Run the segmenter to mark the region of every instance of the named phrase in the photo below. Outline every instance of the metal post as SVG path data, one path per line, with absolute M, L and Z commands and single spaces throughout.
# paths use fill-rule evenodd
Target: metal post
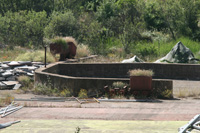
M 45 69 L 46 67 L 46 52 L 47 46 L 45 44 Z

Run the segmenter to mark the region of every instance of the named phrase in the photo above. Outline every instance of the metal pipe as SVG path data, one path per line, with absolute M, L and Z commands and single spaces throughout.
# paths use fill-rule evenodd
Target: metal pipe
M 200 125 L 200 121 L 196 122 L 195 125 L 194 123 L 192 127 L 195 129 L 200 130 L 200 126 L 198 125 Z
M 2 118 L 11 114 L 17 111 L 22 108 L 23 108 L 23 106 L 19 106 L 19 107 L 14 108 L 14 110 L 13 110 L 8 113 L 6 113 L 6 114 L 1 116 L 1 118 Z
M 5 128 L 12 125 L 13 124 L 19 123 L 21 121 L 13 121 L 15 122 L 10 122 L 2 124 L 0 124 L 0 129 Z
M 47 46 L 45 44 L 45 69 L 46 67 L 46 56 Z

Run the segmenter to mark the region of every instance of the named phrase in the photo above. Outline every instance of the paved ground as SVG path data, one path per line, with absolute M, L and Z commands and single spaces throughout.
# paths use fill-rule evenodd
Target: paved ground
M 14 125 L 1 131 L 6 132 L 13 132 L 17 129 L 22 132 L 58 132 L 73 132 L 77 126 L 81 126 L 83 132 L 126 132 L 150 132 L 177 132 L 177 128 L 185 124 L 196 115 L 200 113 L 200 100 L 192 98 L 188 98 L 186 99 L 162 100 L 151 101 L 147 102 L 109 102 L 93 103 L 81 104 L 76 101 L 58 102 L 24 101 L 16 101 L 20 104 L 25 106 L 24 108 L 4 118 L 0 118 L 0 123 L 3 123 L 11 121 L 20 120 L 23 122 Z M 174 81 L 174 88 L 179 89 L 183 89 L 187 88 L 192 89 L 200 89 L 200 81 Z M 18 98 L 25 99 L 39 97 L 31 94 L 26 95 L 14 95 Z M 56 130 L 54 125 L 58 125 Z M 71 123 L 75 123 L 70 126 Z
M 75 101 L 62 102 L 58 103 L 54 102 L 33 102 L 31 107 L 25 107 L 19 111 L 6 117 L 8 119 L 19 119 L 23 120 L 30 119 L 53 119 L 51 120 L 58 119 L 88 119 L 111 120 L 140 120 L 163 121 L 187 121 L 194 117 L 195 115 L 200 114 L 200 100 L 184 99 L 186 100 L 164 100 L 157 102 L 120 102 L 122 103 L 114 102 L 101 102 L 100 104 L 96 103 L 80 104 Z M 40 105 L 40 108 L 36 107 Z M 0 119 L 0 123 L 1 121 L 4 119 Z M 27 104 L 29 103 L 24 103 Z

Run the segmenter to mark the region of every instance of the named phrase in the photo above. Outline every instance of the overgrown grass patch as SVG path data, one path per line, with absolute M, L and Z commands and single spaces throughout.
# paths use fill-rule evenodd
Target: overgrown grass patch
M 3 96 L 5 97 L 1 97 L 0 100 L 0 106 L 3 106 L 11 104 L 11 102 L 15 99 L 13 95 L 12 97 L 12 95 L 8 93 Z
M 27 76 L 19 76 L 17 79 L 22 86 L 21 88 L 20 86 L 20 90 L 24 93 L 30 92 L 34 86 L 33 83 L 34 85 L 33 79 Z
M 11 61 L 15 60 L 16 56 L 20 55 L 21 54 L 25 53 L 26 49 L 23 49 L 19 47 L 16 47 L 13 49 L 4 48 L 0 50 L 0 60 L 1 62 L 6 61 Z
M 40 50 L 35 50 L 37 51 L 28 51 L 22 54 L 18 55 L 15 59 L 17 61 L 31 61 L 40 62 L 44 62 L 44 53 L 45 55 L 44 51 Z M 47 62 L 50 63 L 55 62 L 55 59 L 50 52 L 47 52 Z
M 184 98 L 191 97 L 198 98 L 200 95 L 200 89 L 198 88 L 184 88 L 180 89 L 174 89 L 174 96 L 178 98 Z
M 199 42 L 195 41 L 192 40 L 187 37 L 182 36 L 182 37 L 177 38 L 176 40 L 164 41 L 154 41 L 153 43 L 149 42 L 141 41 L 136 43 L 136 45 L 131 47 L 131 52 L 137 55 L 142 59 L 148 62 L 153 62 L 158 59 L 165 56 L 165 55 L 169 53 L 174 46 L 180 41 L 187 47 L 190 49 L 195 56 L 196 58 L 200 58 L 200 47 Z
M 91 52 L 89 48 L 88 45 L 80 44 L 78 45 L 77 46 L 77 50 L 76 54 L 77 52 L 76 57 L 79 58 L 88 56 L 92 53 Z
M 40 83 L 36 84 L 32 90 L 33 93 L 35 94 L 42 95 L 55 96 L 68 97 L 72 96 L 71 91 L 70 93 L 70 89 L 66 88 L 60 89 L 56 88 L 52 89 L 49 85 Z

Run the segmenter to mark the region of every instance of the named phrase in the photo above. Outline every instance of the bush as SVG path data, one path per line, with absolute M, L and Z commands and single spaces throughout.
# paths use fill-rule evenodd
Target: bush
M 114 82 L 112 85 L 112 87 L 117 88 L 122 88 L 128 84 L 121 82 Z
M 4 15 L 6 16 L 0 16 L 0 35 L 2 39 L 3 43 L 11 45 L 28 46 L 33 46 L 37 47 L 43 45 L 44 29 L 47 23 L 47 15 L 45 11 L 41 12 L 29 11 L 19 11 L 21 12 L 17 12 L 11 13 L 13 12 L 8 12 Z
M 91 53 L 89 48 L 88 45 L 80 44 L 78 46 L 77 44 L 77 49 L 76 56 L 77 58 L 89 56 Z
M 67 97 L 71 96 L 71 93 L 69 89 L 63 89 L 60 93 L 59 95 L 63 97 Z
M 78 30 L 77 26 L 77 22 L 76 18 L 75 18 L 73 13 L 69 10 L 69 11 L 63 13 L 57 12 L 52 13 L 52 15 L 51 15 L 49 24 L 47 25 L 44 32 L 45 32 L 45 36 L 48 38 L 53 38 L 57 36 L 72 36 L 76 37 L 76 34 L 78 34 L 74 32 Z
M 32 82 L 33 81 L 30 77 L 26 76 L 19 76 L 18 79 L 19 83 L 23 85 L 22 86 L 28 87 Z
M 78 95 L 79 98 L 88 98 L 87 91 L 88 90 L 82 89 L 81 89 Z
M 158 49 L 154 44 L 150 43 L 139 43 L 139 45 L 138 43 L 136 47 L 138 54 L 139 54 L 143 57 L 148 56 L 157 56 L 158 54 Z
M 24 91 L 22 92 L 25 93 L 31 90 L 31 88 L 32 90 L 34 86 L 33 85 L 33 79 L 29 78 L 31 77 L 25 76 L 19 76 L 17 79 L 22 86 L 21 88 L 20 86 L 20 90 Z

